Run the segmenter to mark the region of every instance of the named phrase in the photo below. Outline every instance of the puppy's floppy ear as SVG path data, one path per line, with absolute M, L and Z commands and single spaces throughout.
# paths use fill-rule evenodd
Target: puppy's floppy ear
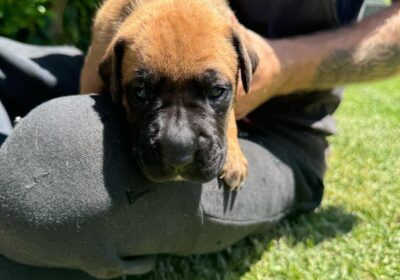
M 122 62 L 124 54 L 125 45 L 125 41 L 123 39 L 119 39 L 109 48 L 107 52 L 99 66 L 98 71 L 102 80 L 104 84 L 103 90 L 107 93 L 111 94 L 113 100 L 117 102 L 121 101 L 122 95 Z
M 259 60 L 258 56 L 254 50 L 241 34 L 238 28 L 232 28 L 233 39 L 233 43 L 235 48 L 238 55 L 239 65 L 243 87 L 246 93 L 250 92 L 249 91 L 252 78 L 252 75 L 255 71 L 258 65 Z

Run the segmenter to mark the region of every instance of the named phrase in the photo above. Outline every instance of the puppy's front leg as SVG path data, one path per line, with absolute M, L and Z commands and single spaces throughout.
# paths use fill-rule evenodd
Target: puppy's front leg
M 248 167 L 247 160 L 243 154 L 240 148 L 238 140 L 238 133 L 237 128 L 236 121 L 233 109 L 232 109 L 229 117 L 227 129 L 227 153 L 225 162 L 224 166 L 222 170 L 221 176 L 224 180 L 231 190 L 235 190 L 241 187 L 247 175 Z

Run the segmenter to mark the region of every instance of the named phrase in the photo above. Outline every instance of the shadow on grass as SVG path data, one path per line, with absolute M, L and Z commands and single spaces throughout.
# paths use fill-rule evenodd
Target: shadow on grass
M 226 279 L 233 280 L 240 279 L 244 274 L 250 270 L 251 266 L 260 260 L 263 254 L 268 253 L 273 241 L 282 240 L 290 247 L 295 246 L 301 243 L 307 248 L 313 247 L 322 242 L 350 232 L 357 221 L 357 217 L 339 207 L 328 206 L 328 207 L 319 209 L 314 213 L 284 220 L 275 228 L 266 234 L 251 236 L 220 252 L 211 254 L 186 257 L 160 256 L 158 261 L 157 268 L 154 272 L 140 277 L 130 277 L 129 280 L 188 279 L 197 279 L 201 280 L 214 279 Z
M 356 223 L 358 218 L 354 214 L 346 212 L 345 210 L 340 207 L 332 206 L 318 209 L 313 213 L 307 215 L 303 215 L 282 221 L 278 227 L 274 229 L 274 237 L 288 237 L 290 244 L 296 245 L 298 243 L 308 242 L 308 245 L 314 244 L 315 245 L 325 240 L 333 238 L 339 235 L 343 235 L 351 231 L 351 230 Z

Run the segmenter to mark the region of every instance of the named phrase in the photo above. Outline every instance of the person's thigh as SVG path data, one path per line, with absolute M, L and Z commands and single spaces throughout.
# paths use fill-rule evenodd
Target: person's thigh
M 267 230 L 287 215 L 296 211 L 313 196 L 299 197 L 297 177 L 304 173 L 296 161 L 292 160 L 291 151 L 281 147 L 279 154 L 273 144 L 273 138 L 267 140 L 241 139 L 241 145 L 249 162 L 249 175 L 242 190 L 231 192 L 217 179 L 202 185 L 189 182 L 175 182 L 159 184 L 148 181 L 139 170 L 130 154 L 129 139 L 125 125 L 118 110 L 105 96 L 76 96 L 53 100 L 38 107 L 20 122 L 0 150 L 0 253 L 19 262 L 40 266 L 59 267 L 80 269 L 99 277 L 112 277 L 124 274 L 140 274 L 152 269 L 154 262 L 154 255 L 162 253 L 185 255 L 219 250 L 250 234 Z

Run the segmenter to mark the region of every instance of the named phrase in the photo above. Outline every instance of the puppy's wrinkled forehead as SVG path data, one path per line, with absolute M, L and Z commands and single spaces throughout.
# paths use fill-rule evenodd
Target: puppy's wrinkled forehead
M 143 67 L 150 68 L 154 72 L 174 80 L 182 80 L 197 76 L 209 69 L 214 69 L 231 80 L 235 80 L 237 68 L 237 56 L 232 41 L 232 34 L 228 20 L 222 16 L 221 12 L 201 1 L 181 1 L 179 6 L 173 1 L 154 1 L 154 3 L 138 7 L 132 16 L 123 24 L 119 35 L 127 41 L 125 45 L 125 56 L 122 68 L 123 73 L 134 73 L 136 69 Z

